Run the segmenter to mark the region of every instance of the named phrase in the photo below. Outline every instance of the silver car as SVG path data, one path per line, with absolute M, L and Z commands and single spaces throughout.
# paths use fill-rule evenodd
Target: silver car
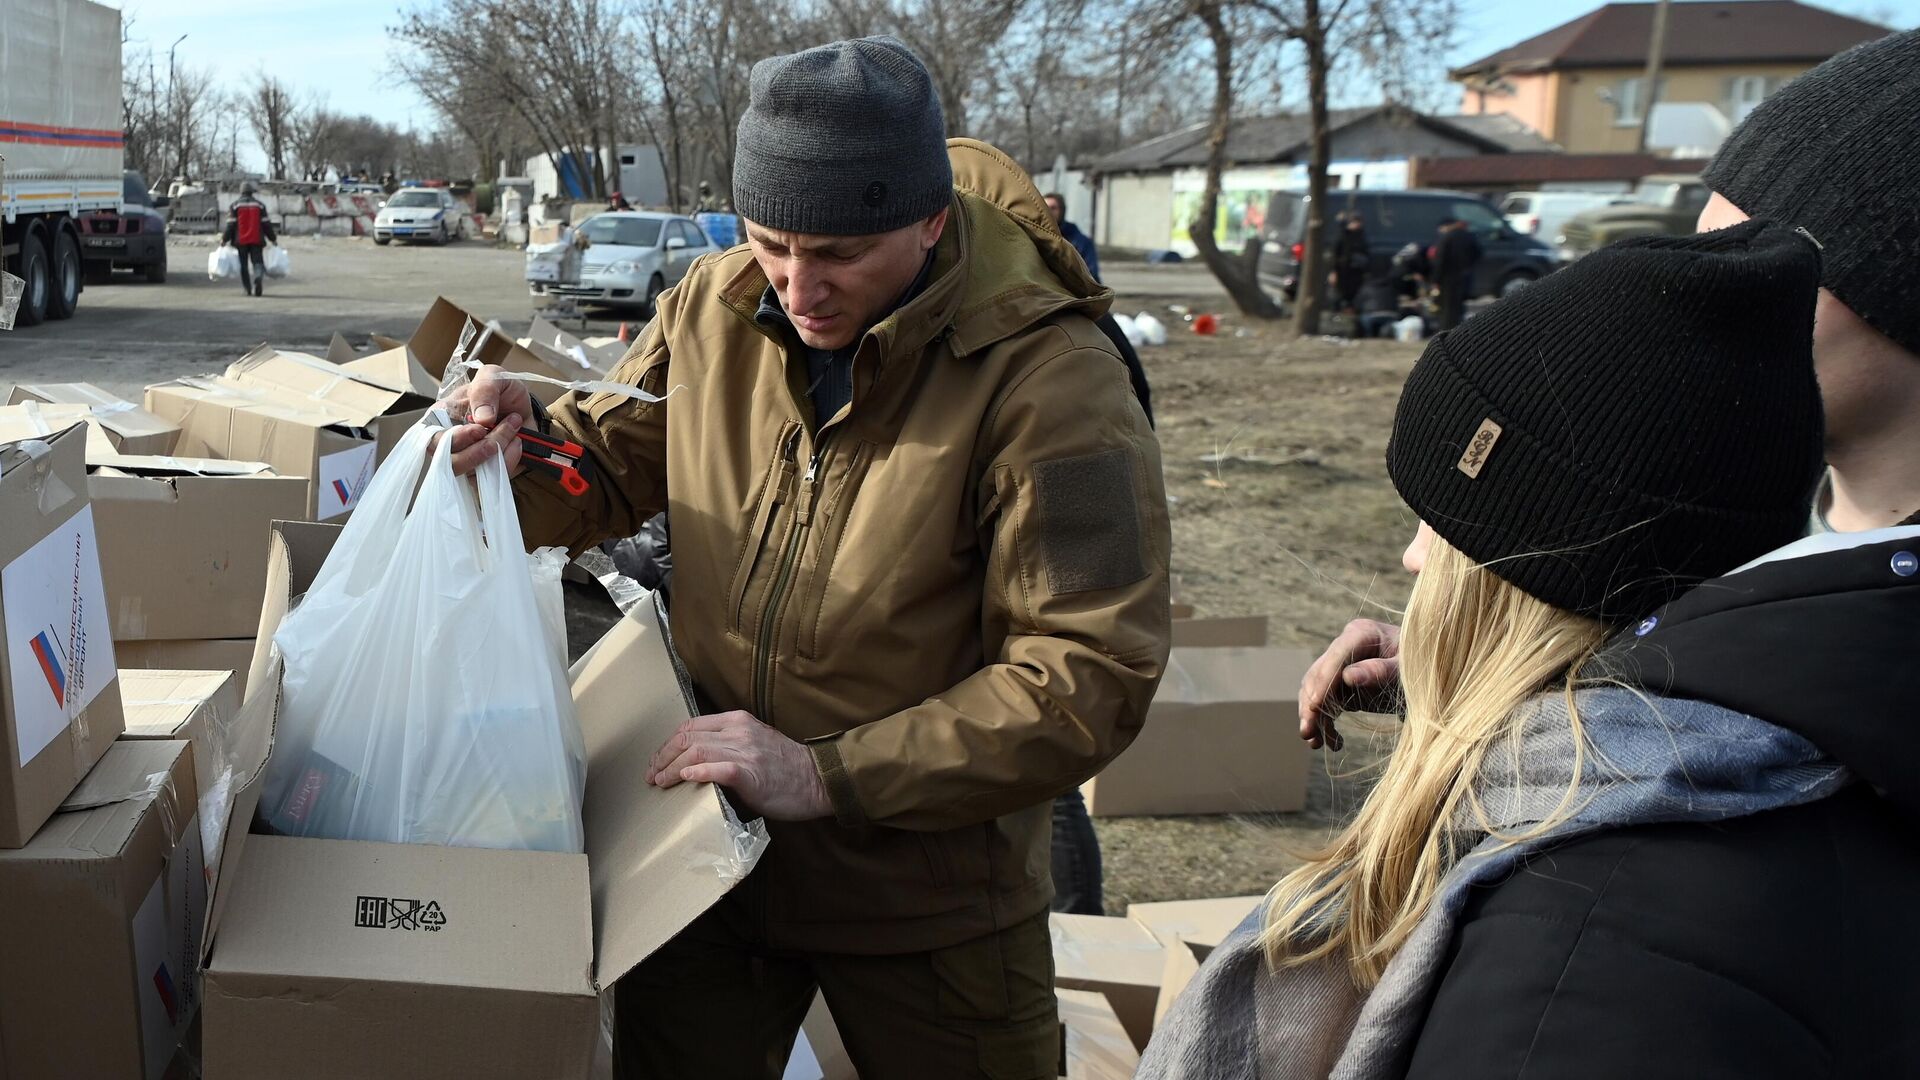
M 703 255 L 719 250 L 692 219 L 679 215 L 633 211 L 600 213 L 577 226 L 588 244 L 581 255 L 578 282 L 563 282 L 546 285 L 547 293 L 616 306 L 638 306 L 650 314 L 659 295 L 684 277 L 694 261 Z
M 460 206 L 448 190 L 436 188 L 405 188 L 398 191 L 379 211 L 375 219 L 374 243 L 385 246 L 395 239 L 410 241 L 430 241 L 444 245 L 459 236 Z

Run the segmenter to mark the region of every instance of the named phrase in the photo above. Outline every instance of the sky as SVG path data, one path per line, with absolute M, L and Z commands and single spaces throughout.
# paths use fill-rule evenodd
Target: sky
M 108 0 L 121 9 L 130 35 L 129 57 L 150 46 L 163 64 L 167 50 L 183 35 L 176 52 L 178 61 L 213 70 L 228 89 L 239 87 L 255 71 L 276 74 L 303 92 L 321 96 L 337 111 L 375 116 L 405 129 L 429 129 L 437 124 L 431 110 L 414 90 L 395 79 L 390 71 L 390 27 L 401 21 L 403 9 L 426 5 L 430 0 Z M 1464 15 L 1447 59 L 1449 66 L 1464 63 L 1518 42 L 1593 9 L 1599 0 L 1461 0 Z M 1821 6 L 1905 28 L 1920 26 L 1920 0 L 1822 0 Z M 262 156 L 253 151 L 253 166 L 260 167 Z

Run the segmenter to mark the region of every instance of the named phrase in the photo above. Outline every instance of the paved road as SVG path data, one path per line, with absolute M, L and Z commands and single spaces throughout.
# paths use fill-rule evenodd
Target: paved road
M 157 287 L 120 274 L 114 284 L 87 287 L 74 320 L 0 333 L 0 382 L 90 381 L 137 401 L 145 385 L 183 375 L 215 372 L 261 342 L 323 354 L 335 331 L 364 348 L 369 332 L 405 339 L 440 294 L 483 318 L 499 320 L 509 331 L 521 332 L 535 311 L 522 279 L 522 252 L 469 241 L 442 247 L 376 246 L 364 239 L 293 238 L 288 242 L 294 273 L 287 279 L 269 281 L 263 299 L 244 296 L 237 282 L 210 282 L 203 271 L 211 240 L 178 236 L 169 243 L 170 279 Z M 1225 300 L 1201 267 L 1116 264 L 1108 269 L 1108 279 L 1123 295 Z M 588 325 L 591 334 L 617 333 L 620 313 L 603 312 Z

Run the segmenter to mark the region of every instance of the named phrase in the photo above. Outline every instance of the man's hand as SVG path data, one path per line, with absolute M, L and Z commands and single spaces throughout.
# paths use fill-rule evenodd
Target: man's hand
M 502 455 L 511 476 L 519 471 L 523 448 L 517 432 L 532 419 L 532 401 L 524 383 L 501 378 L 499 366 L 487 365 L 479 369 L 471 382 L 457 388 L 440 404 L 459 425 L 452 430 L 452 463 L 456 475 L 469 475 L 484 461 L 497 454 Z
M 1399 689 L 1400 665 L 1399 659 L 1400 629 L 1394 625 L 1366 619 L 1354 619 L 1305 673 L 1299 693 L 1300 736 L 1315 750 L 1324 745 L 1335 751 L 1343 749 L 1343 740 L 1335 726 L 1335 718 L 1343 710 L 1378 711 L 1389 708 Z
M 663 789 L 684 782 L 709 782 L 728 787 L 749 810 L 771 820 L 802 821 L 830 816 L 834 810 L 808 747 L 741 711 L 692 718 L 652 758 L 646 781 Z

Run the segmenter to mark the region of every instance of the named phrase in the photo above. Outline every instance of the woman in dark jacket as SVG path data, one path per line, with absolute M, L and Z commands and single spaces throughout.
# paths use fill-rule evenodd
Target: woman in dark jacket
M 1405 561 L 1418 575 L 1400 644 L 1406 723 L 1376 789 L 1332 846 L 1277 885 L 1266 906 L 1214 952 L 1154 1037 L 1141 1077 L 1381 1078 L 1860 1077 L 1920 1076 L 1920 939 L 1908 911 L 1920 881 L 1920 742 L 1911 719 L 1920 673 L 1910 656 L 1920 625 L 1920 527 L 1797 541 L 1822 459 L 1822 424 L 1810 353 L 1819 256 L 1805 239 L 1758 221 L 1701 236 L 1631 241 L 1605 249 L 1434 340 L 1407 380 L 1388 451 L 1389 475 L 1422 523 Z

